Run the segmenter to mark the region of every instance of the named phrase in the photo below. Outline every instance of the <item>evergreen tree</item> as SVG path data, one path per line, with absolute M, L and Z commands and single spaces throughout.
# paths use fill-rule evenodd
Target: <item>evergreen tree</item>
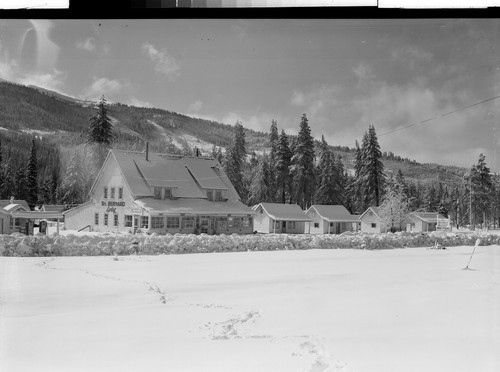
M 274 202 L 277 200 L 278 186 L 277 181 L 276 166 L 278 147 L 280 138 L 279 137 L 277 124 L 276 120 L 272 120 L 269 137 L 270 149 L 270 153 L 268 165 L 269 171 L 269 192 L 271 196 L 269 201 Z
M 210 156 L 215 159 L 219 161 L 219 163 L 223 164 L 223 155 L 221 147 L 217 147 L 214 145 L 213 144 L 211 154 Z
M 347 192 L 347 178 L 344 166 L 341 155 L 338 155 L 334 167 L 335 175 L 336 179 L 337 193 L 335 203 L 337 205 L 345 205 L 346 196 Z M 333 152 L 332 155 L 333 157 Z
M 297 203 L 304 209 L 311 205 L 313 201 L 315 181 L 314 177 L 315 173 L 314 162 L 315 162 L 314 143 L 313 139 L 306 115 L 307 114 L 302 115 L 295 151 L 292 158 L 294 163 L 296 172 L 294 180 Z
M 292 154 L 289 147 L 288 138 L 284 130 L 282 130 L 277 148 L 276 161 L 276 173 L 277 183 L 278 201 L 285 204 L 287 199 L 287 194 L 291 195 L 290 169 Z
M 225 166 L 225 172 L 235 188 L 241 200 L 247 200 L 247 190 L 243 173 L 247 154 L 244 129 L 241 122 L 237 121 L 234 127 L 234 141 L 231 147 L 226 152 L 226 156 L 224 164 Z
M 337 173 L 335 167 L 335 156 L 330 150 L 326 149 L 327 150 L 320 150 L 320 162 L 318 166 L 319 169 L 318 174 L 318 187 L 315 194 L 315 203 L 322 205 L 332 205 L 337 204 L 338 194 Z
M 0 180 L 0 189 L 1 199 L 9 199 L 13 196 L 17 196 L 16 183 L 16 175 L 14 170 L 10 162 L 5 161 L 1 166 L 2 170 L 2 177 Z
M 360 171 L 360 180 L 362 187 L 362 192 L 364 203 L 365 201 L 364 210 L 371 205 L 378 206 L 380 203 L 385 176 L 383 172 L 384 168 L 383 164 L 381 160 L 382 155 L 376 134 L 374 126 L 370 125 L 367 133 L 363 137 L 361 152 L 362 163 Z
M 30 208 L 33 209 L 38 201 L 38 173 L 37 160 L 36 145 L 35 140 L 33 137 L 31 145 L 30 155 L 27 166 L 25 180 L 26 178 L 26 200 Z
M 62 204 L 72 205 L 76 204 L 80 204 L 84 202 L 85 194 L 85 180 L 83 176 L 84 172 L 80 157 L 77 151 L 75 151 L 67 165 L 67 166 L 59 192 L 59 198 Z
M 108 106 L 103 94 L 97 106 L 97 113 L 89 119 L 89 127 L 87 133 L 86 145 L 91 149 L 91 156 L 94 161 L 95 171 L 98 171 L 102 165 L 114 141 L 113 128 L 111 121 L 108 115 Z
M 426 212 L 437 212 L 439 203 L 438 194 L 436 189 L 433 184 L 428 188 L 427 193 L 425 199 Z
M 21 168 L 19 168 L 15 173 L 15 199 L 20 200 L 27 200 L 28 196 L 28 193 L 26 179 L 25 169 Z
M 474 225 L 478 223 L 486 224 L 487 220 L 491 213 L 491 209 L 494 193 L 494 186 L 490 170 L 487 166 L 485 160 L 485 156 L 481 153 L 476 165 L 471 167 L 471 168 L 465 180 L 468 199 L 471 197 L 470 193 L 472 193 L 472 222 Z
M 264 153 L 265 154 L 261 157 L 253 171 L 253 175 L 249 189 L 249 195 L 248 204 L 253 205 L 257 204 L 261 202 L 267 202 L 271 201 L 271 197 L 269 185 L 270 177 L 269 169 L 268 156 Z

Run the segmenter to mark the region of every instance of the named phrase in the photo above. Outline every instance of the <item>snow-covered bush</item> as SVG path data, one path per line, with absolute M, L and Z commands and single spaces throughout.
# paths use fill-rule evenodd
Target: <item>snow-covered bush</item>
M 373 250 L 412 247 L 431 247 L 437 244 L 447 247 L 463 245 L 474 245 L 477 239 L 481 238 L 481 245 L 500 244 L 500 235 L 482 235 L 462 233 L 444 233 L 440 232 L 420 233 L 397 232 L 384 234 L 366 234 L 316 235 L 301 234 L 297 235 L 276 234 L 238 235 L 175 234 L 159 235 L 155 234 L 117 235 L 106 234 L 87 236 L 66 235 L 36 236 L 28 236 L 20 234 L 0 235 L 0 256 L 84 256 L 145 254 L 149 255 L 222 252 L 288 250 L 315 249 L 368 249 Z

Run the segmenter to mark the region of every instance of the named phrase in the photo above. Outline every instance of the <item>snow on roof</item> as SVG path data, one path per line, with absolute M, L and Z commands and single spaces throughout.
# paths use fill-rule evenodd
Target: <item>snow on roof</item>
M 150 198 L 135 199 L 135 202 L 138 206 L 146 209 L 153 213 L 155 212 L 167 214 L 178 215 L 182 213 L 187 214 L 226 215 L 230 214 L 235 215 L 254 215 L 257 213 L 239 201 L 214 202 L 203 199 L 168 199 L 162 200 Z
M 326 220 L 329 222 L 358 222 L 358 216 L 354 216 L 350 214 L 348 210 L 342 205 L 312 205 L 307 212 L 308 213 L 311 209 L 315 209 L 318 214 L 321 218 Z
M 2 199 L 4 200 L 0 200 L 0 208 L 4 208 L 9 205 L 11 204 L 15 204 L 20 205 L 27 210 L 30 210 L 28 203 L 24 200 L 12 200 L 12 202 L 11 203 L 11 199 Z
M 61 212 L 64 210 L 65 206 L 63 205 L 44 205 L 41 207 L 41 211 L 52 211 Z
M 312 219 L 306 216 L 301 208 L 296 204 L 290 204 L 268 203 L 260 203 L 259 206 L 261 206 L 266 213 L 272 218 L 276 220 L 299 221 L 312 221 Z M 258 206 L 255 208 L 258 209 Z
M 437 222 L 437 219 L 442 220 L 446 220 L 448 219 L 437 212 L 412 212 L 408 214 L 410 217 L 412 216 L 416 217 L 422 221 L 430 223 Z
M 130 152 L 118 150 L 111 150 L 134 196 L 154 196 L 153 186 L 172 188 L 174 197 L 189 198 L 207 198 L 206 189 L 219 189 L 228 191 L 227 199 L 237 201 L 239 198 L 234 188 L 220 166 L 219 162 L 213 159 L 165 155 L 150 153 L 147 161 L 144 153 Z
M 4 210 L 11 213 L 20 209 L 26 211 L 30 211 L 30 209 L 29 208 L 25 208 L 23 205 L 19 204 L 9 204 L 3 208 Z
M 380 211 L 379 207 L 373 206 L 371 206 L 367 208 L 367 210 L 360 215 L 359 218 L 360 220 L 370 209 L 374 213 L 376 217 L 380 219 Z

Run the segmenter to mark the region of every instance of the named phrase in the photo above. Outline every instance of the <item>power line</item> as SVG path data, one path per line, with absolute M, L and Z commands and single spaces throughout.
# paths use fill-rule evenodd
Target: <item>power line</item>
M 490 101 L 500 98 L 500 95 L 497 95 L 497 96 L 480 101 L 451 111 L 443 114 L 438 115 L 434 117 L 410 124 L 403 127 L 397 128 L 383 133 L 377 136 L 379 137 L 396 132 L 402 130 L 410 128 L 415 126 L 424 124 L 434 120 L 436 120 L 452 114 L 472 107 L 477 106 Z

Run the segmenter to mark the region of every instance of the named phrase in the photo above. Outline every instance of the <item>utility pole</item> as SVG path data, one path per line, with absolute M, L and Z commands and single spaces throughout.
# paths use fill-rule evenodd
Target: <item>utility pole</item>
M 469 224 L 472 228 L 472 175 L 471 173 L 469 178 L 470 184 L 470 189 L 469 196 L 470 194 L 469 212 Z

